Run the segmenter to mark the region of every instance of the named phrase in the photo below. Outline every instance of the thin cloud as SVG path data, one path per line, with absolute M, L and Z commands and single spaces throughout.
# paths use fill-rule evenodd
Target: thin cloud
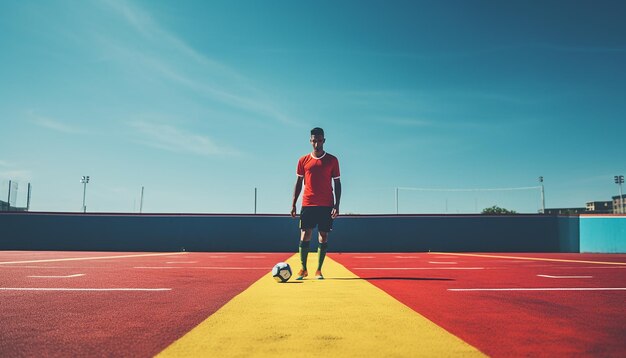
M 270 104 L 258 100 L 254 98 L 241 96 L 224 89 L 209 85 L 203 82 L 189 78 L 165 62 L 152 58 L 154 59 L 146 59 L 162 76 L 193 89 L 197 92 L 209 98 L 252 113 L 258 114 L 275 119 L 286 124 L 295 125 L 299 125 L 299 123 L 293 120 Z
M 76 134 L 85 133 L 85 131 L 79 127 L 62 122 L 57 120 L 42 116 L 31 113 L 30 112 L 31 122 L 41 127 L 63 133 L 70 134 Z
M 248 79 L 227 65 L 199 53 L 181 39 L 164 29 L 144 10 L 125 1 L 112 1 L 106 0 L 102 3 L 107 5 L 154 46 L 160 49 L 152 53 L 149 49 L 137 50 L 137 46 L 128 46 L 98 34 L 98 41 L 107 48 L 107 53 L 116 52 L 124 59 L 132 59 L 139 64 L 142 69 L 148 68 L 157 73 L 160 77 L 191 89 L 200 95 L 235 108 L 278 121 L 291 126 L 303 125 L 283 112 L 270 101 L 265 98 L 263 91 L 252 85 Z M 193 76 L 185 74 L 185 69 L 190 66 L 199 66 L 193 70 Z M 179 60 L 185 62 L 187 66 L 180 66 Z M 164 52 L 168 54 L 169 58 L 163 57 Z M 164 46 L 168 51 L 163 51 Z
M 142 144 L 173 152 L 182 153 L 190 153 L 203 156 L 228 155 L 238 155 L 239 152 L 231 148 L 220 146 L 207 136 L 199 135 L 167 124 L 155 123 L 144 121 L 135 121 L 128 124 L 132 127 L 140 134 L 141 138 L 138 142 Z
M 134 6 L 125 1 L 119 1 L 103 0 L 103 2 L 124 18 L 128 24 L 149 39 L 162 43 L 169 47 L 174 49 L 192 59 L 198 63 L 204 65 L 209 66 L 222 73 L 241 82 L 247 82 L 246 78 L 235 71 L 231 68 L 217 61 L 211 59 L 199 53 L 176 36 L 160 27 L 152 18 L 149 13 L 136 6 Z

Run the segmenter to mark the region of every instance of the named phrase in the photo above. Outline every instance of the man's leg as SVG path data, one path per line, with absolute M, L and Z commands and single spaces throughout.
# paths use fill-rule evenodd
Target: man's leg
M 319 233 L 318 257 L 318 267 L 316 273 L 316 277 L 319 279 L 323 279 L 323 275 L 322 275 L 321 271 L 326 254 L 327 250 L 327 246 L 328 234 L 330 233 L 321 231 Z
M 299 273 L 298 280 L 302 279 L 308 275 L 307 270 L 307 259 L 310 246 L 310 242 L 312 234 L 312 229 L 301 229 L 301 239 L 299 245 L 299 251 L 301 262 L 302 268 Z

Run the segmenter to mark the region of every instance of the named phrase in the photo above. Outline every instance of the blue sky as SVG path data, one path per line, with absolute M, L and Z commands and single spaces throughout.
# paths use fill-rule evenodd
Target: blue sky
M 259 188 L 258 213 L 289 213 L 297 158 L 310 151 L 309 130 L 316 125 L 326 129 L 326 150 L 340 158 L 343 188 L 341 212 L 366 213 L 395 213 L 395 187 L 476 189 L 537 186 L 537 176 L 545 176 L 546 207 L 579 207 L 592 200 L 608 200 L 618 192 L 612 176 L 626 173 L 625 141 L 626 117 L 626 23 L 622 20 L 626 5 L 617 1 L 471 1 L 325 1 L 305 2 L 283 1 L 90 1 L 6 2 L 0 3 L 0 176 L 3 201 L 8 180 L 20 182 L 18 203 L 24 202 L 26 182 L 33 184 L 32 211 L 79 211 L 82 204 L 81 175 L 92 176 L 86 192 L 88 211 L 136 212 L 141 185 L 145 187 L 144 212 L 188 212 L 251 213 L 255 186 Z M 400 212 L 465 212 L 496 204 L 529 213 L 538 210 L 538 190 L 513 192 L 498 199 L 490 194 L 400 191 Z M 454 204 L 463 195 L 466 204 Z

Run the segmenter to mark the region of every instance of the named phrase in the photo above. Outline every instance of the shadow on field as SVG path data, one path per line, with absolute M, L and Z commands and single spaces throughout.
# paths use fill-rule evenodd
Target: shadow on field
M 421 281 L 454 281 L 454 279 L 444 278 L 431 278 L 411 277 L 358 277 L 354 278 L 325 278 L 325 280 L 400 280 Z

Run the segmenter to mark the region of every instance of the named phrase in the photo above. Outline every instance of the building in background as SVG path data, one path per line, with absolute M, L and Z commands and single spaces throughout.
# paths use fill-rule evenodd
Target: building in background
M 613 199 L 612 203 L 613 207 L 613 213 L 616 214 L 622 214 L 624 213 L 624 209 L 626 202 L 626 194 L 624 194 L 620 196 L 613 196 L 612 199 Z
M 622 205 L 626 205 L 626 194 L 620 196 L 613 196 L 611 201 L 595 201 L 587 202 L 585 208 L 545 208 L 545 214 L 557 215 L 560 214 L 623 214 L 624 210 Z
M 561 215 L 577 214 L 581 214 L 588 213 L 587 208 L 583 207 L 578 207 L 580 208 L 546 208 L 545 210 L 545 214 L 552 215 L 556 215 L 563 214 Z
M 586 204 L 586 208 L 587 212 L 591 213 L 608 214 L 614 213 L 613 212 L 613 201 L 595 201 L 591 202 L 587 202 Z

